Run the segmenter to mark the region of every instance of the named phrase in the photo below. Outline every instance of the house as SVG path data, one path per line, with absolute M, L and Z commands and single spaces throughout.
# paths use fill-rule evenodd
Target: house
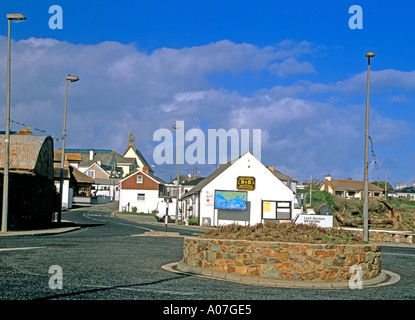
M 80 155 L 80 160 L 75 165 L 75 161 L 70 162 L 71 166 L 77 168 L 95 181 L 91 188 L 92 203 L 102 203 L 112 201 L 113 199 L 118 200 L 119 196 L 119 191 L 117 186 L 120 178 L 123 176 L 123 169 L 118 166 L 116 159 L 120 156 L 111 150 L 105 149 L 66 149 L 65 153 L 65 157 L 68 156 L 68 160 L 77 158 L 76 155 Z
M 54 175 L 53 162 L 53 139 L 49 136 L 36 136 L 24 130 L 23 134 L 10 135 L 9 158 L 9 181 L 8 204 L 8 230 L 34 229 L 46 226 L 52 222 L 53 214 L 57 207 L 58 199 L 53 180 Z M 0 188 L 3 189 L 4 160 L 5 153 L 4 136 L 0 136 Z M 0 203 L 4 200 L 1 196 Z
M 277 222 L 291 220 L 295 215 L 294 209 L 295 197 L 295 192 L 282 182 L 279 178 L 248 151 L 248 152 L 238 158 L 223 165 L 200 182 L 186 194 L 182 198 L 188 207 L 192 207 L 193 215 L 198 217 L 201 225 L 206 224 L 216 226 L 223 224 L 236 223 L 246 225 L 253 225 L 257 223 L 270 221 Z
M 72 156 L 75 154 L 65 154 L 63 177 L 62 211 L 72 208 L 72 203 L 91 203 L 91 188 L 95 181 L 80 171 L 69 162 L 75 158 L 79 160 L 79 156 Z M 57 190 L 59 193 L 60 185 L 61 157 L 61 150 L 54 150 L 54 183 Z
M 413 183 L 412 187 L 409 187 L 401 188 L 390 193 L 389 194 L 390 197 L 403 197 L 408 198 L 412 201 L 415 201 L 415 187 Z
M 138 212 L 150 213 L 156 209 L 159 198 L 165 196 L 165 182 L 148 171 L 139 170 L 123 179 L 119 182 L 121 186 L 119 205 L 119 211 L 132 211 L 132 207 L 136 207 Z
M 364 182 L 350 179 L 342 180 L 332 179 L 330 175 L 327 175 L 324 182 L 320 185 L 319 190 L 324 190 L 332 194 L 350 199 L 354 199 L 355 198 L 359 199 L 363 199 Z M 368 183 L 368 189 L 369 197 L 377 198 L 382 197 L 384 190 L 381 188 L 371 183 Z

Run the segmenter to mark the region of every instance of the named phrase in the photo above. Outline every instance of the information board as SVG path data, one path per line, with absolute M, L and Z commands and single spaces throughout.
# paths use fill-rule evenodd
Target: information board
M 231 191 L 219 190 L 215 190 L 215 202 L 214 209 L 237 210 L 247 210 L 247 191 Z

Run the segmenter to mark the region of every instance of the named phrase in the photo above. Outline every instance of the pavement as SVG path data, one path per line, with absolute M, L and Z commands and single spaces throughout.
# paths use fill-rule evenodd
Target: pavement
M 45 235 L 49 235 L 58 234 L 69 232 L 80 229 L 82 227 L 78 225 L 69 221 L 62 221 L 62 223 L 61 223 L 55 227 L 53 225 L 49 228 L 45 229 L 32 230 L 10 231 L 4 232 L 0 232 L 0 237 L 21 236 Z

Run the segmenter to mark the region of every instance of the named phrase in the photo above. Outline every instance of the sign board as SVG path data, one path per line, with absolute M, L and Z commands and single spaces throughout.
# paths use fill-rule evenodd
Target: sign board
M 206 196 L 206 200 L 205 205 L 212 206 L 214 205 L 214 195 L 213 191 L 206 191 L 205 196 Z
M 329 228 L 333 227 L 333 216 L 323 215 L 307 215 L 302 214 L 298 215 L 294 222 L 297 224 L 314 224 L 320 227 L 327 228 Z
M 255 177 L 244 176 L 241 176 L 237 177 L 237 190 L 255 191 Z
M 215 190 L 215 196 L 214 207 L 215 209 L 234 210 L 247 210 L 247 191 L 231 191 L 219 190 Z

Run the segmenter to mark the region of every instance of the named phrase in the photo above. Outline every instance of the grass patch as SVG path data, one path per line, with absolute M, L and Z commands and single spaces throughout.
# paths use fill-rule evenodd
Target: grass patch
M 286 242 L 293 242 L 327 244 L 364 244 L 361 236 L 357 235 L 352 232 L 341 229 L 329 228 L 322 228 L 312 224 L 308 225 L 307 224 L 281 223 L 277 224 L 272 222 L 268 222 L 264 224 L 260 223 L 253 226 L 242 226 L 237 224 L 223 225 L 211 230 L 200 236 L 202 238 L 224 239 L 235 240 L 273 241 Z

